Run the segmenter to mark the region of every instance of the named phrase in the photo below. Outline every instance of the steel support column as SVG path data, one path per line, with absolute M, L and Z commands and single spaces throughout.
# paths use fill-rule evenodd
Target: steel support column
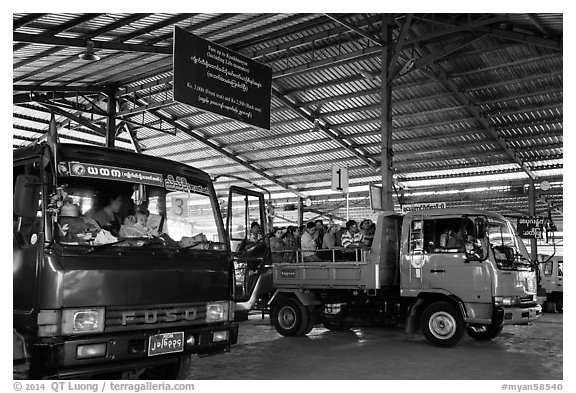
M 113 148 L 116 135 L 116 90 L 113 90 L 107 93 L 108 99 L 107 121 L 106 136 L 106 147 Z
M 536 196 L 534 180 L 529 178 L 528 195 L 528 204 L 529 216 L 534 217 L 536 216 Z M 534 262 L 537 258 L 537 243 L 535 238 L 531 238 L 530 241 L 531 249 L 531 253 L 530 257 Z
M 382 187 L 382 210 L 394 210 L 394 206 L 392 196 L 393 185 L 392 172 L 392 133 L 391 102 L 391 84 L 389 83 L 390 61 L 392 59 L 393 39 L 393 25 L 390 17 L 383 17 L 382 32 L 383 46 L 381 52 L 381 125 L 381 165 Z

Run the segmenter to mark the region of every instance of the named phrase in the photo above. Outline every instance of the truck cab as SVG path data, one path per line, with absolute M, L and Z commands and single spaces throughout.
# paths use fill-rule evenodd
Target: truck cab
M 553 256 L 541 255 L 542 260 L 539 265 L 540 269 L 540 286 L 545 293 L 546 298 L 544 307 L 546 312 L 563 312 L 563 256 Z
M 238 325 L 233 322 L 234 304 L 234 270 L 228 240 L 211 179 L 206 173 L 188 166 L 163 159 L 117 150 L 77 145 L 59 145 L 54 149 L 42 143 L 14 151 L 13 280 L 13 308 L 14 378 L 68 378 L 104 376 L 108 378 L 174 379 L 182 377 L 194 354 L 210 354 L 228 351 L 237 340 Z
M 389 323 L 394 320 L 404 322 L 409 333 L 419 324 L 424 335 L 432 344 L 448 347 L 459 342 L 465 332 L 475 339 L 484 340 L 495 338 L 506 324 L 527 324 L 540 316 L 541 310 L 536 298 L 536 277 L 534 264 L 529 260 L 527 251 L 510 224 L 500 215 L 484 211 L 465 209 L 439 209 L 411 213 L 404 215 L 386 211 L 379 216 L 371 249 L 357 249 L 357 260 L 338 260 L 274 265 L 274 286 L 278 288 L 271 301 L 273 322 L 280 333 L 286 335 L 301 335 L 308 331 L 311 324 L 321 322 L 329 329 L 348 328 L 355 324 Z

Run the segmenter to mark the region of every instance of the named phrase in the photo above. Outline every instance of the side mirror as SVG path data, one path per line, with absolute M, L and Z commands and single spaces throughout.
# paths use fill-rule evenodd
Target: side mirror
M 40 180 L 37 176 L 21 174 L 16 179 L 14 190 L 13 211 L 16 216 L 28 218 L 35 218 L 39 205 L 41 186 Z

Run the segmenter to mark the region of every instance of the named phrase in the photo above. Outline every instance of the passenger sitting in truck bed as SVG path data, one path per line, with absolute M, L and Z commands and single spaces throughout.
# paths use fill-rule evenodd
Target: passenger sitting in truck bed
M 286 232 L 282 235 L 282 239 L 284 244 L 284 251 L 290 250 L 290 252 L 284 252 L 284 262 L 289 263 L 294 263 L 296 260 L 296 252 L 298 249 L 298 240 L 296 235 L 298 228 L 294 226 L 288 226 Z
M 369 219 L 365 219 L 361 222 L 360 227 L 360 233 L 362 236 L 362 240 L 363 244 L 367 247 L 371 247 L 374 236 L 375 228 L 373 225 L 372 221 Z
M 355 220 L 350 220 L 346 222 L 346 231 L 342 236 L 342 245 L 345 249 L 349 249 L 360 248 L 362 245 L 363 236 L 362 235 Z
M 270 236 L 270 247 L 272 259 L 272 263 L 280 263 L 284 262 L 284 254 L 283 252 L 285 248 L 284 243 L 282 239 L 282 229 L 277 227 L 273 228 L 272 236 Z
M 341 252 L 339 248 L 341 248 L 337 243 L 337 238 L 339 234 L 340 225 L 336 224 L 332 224 L 324 235 L 322 245 L 322 249 L 325 250 L 320 252 L 321 259 L 326 260 L 333 260 L 333 258 L 336 260 L 341 259 Z
M 314 222 L 309 222 L 306 224 L 306 228 L 302 236 L 301 241 L 301 246 L 303 258 L 304 262 L 319 261 L 318 256 L 316 252 L 311 250 L 316 250 L 316 228 Z

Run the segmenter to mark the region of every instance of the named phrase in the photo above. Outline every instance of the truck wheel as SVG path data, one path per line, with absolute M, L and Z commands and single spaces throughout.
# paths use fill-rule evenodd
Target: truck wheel
M 464 333 L 464 322 L 461 313 L 455 306 L 448 302 L 440 301 L 431 304 L 423 310 L 421 326 L 424 335 L 428 341 L 437 346 L 448 347 L 457 344 L 461 339 Z
M 307 310 L 298 301 L 288 298 L 278 300 L 273 306 L 272 311 L 272 320 L 275 328 L 282 336 L 299 336 L 304 335 L 306 330 L 309 326 L 309 316 Z
M 303 332 L 302 335 L 305 335 L 309 333 L 314 328 L 315 324 L 313 320 L 311 319 L 310 319 L 306 328 Z
M 547 313 L 555 313 L 557 309 L 557 303 L 550 300 L 547 300 L 544 304 L 544 311 Z
M 490 340 L 496 337 L 500 334 L 503 329 L 503 325 L 501 325 L 496 327 L 489 325 L 481 328 L 477 329 L 470 327 L 467 328 L 468 335 L 474 339 L 480 341 L 485 341 Z
M 340 320 L 324 320 L 323 323 L 324 327 L 329 330 L 334 331 L 342 331 L 349 330 L 352 326 L 349 322 L 345 322 Z

